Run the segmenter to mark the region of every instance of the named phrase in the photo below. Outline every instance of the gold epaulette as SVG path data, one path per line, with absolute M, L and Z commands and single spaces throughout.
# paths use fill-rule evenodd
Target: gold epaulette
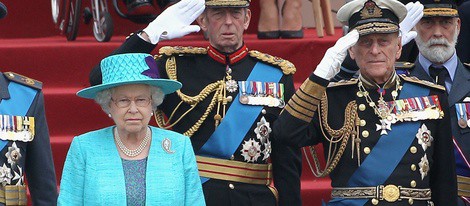
M 250 56 L 260 60 L 262 61 L 278 67 L 282 69 L 283 73 L 286 75 L 294 74 L 296 71 L 294 64 L 287 60 L 267 54 L 254 50 L 249 51 L 249 53 Z
M 327 86 L 328 88 L 347 85 L 352 85 L 357 83 L 359 79 L 353 78 L 349 80 L 341 80 L 337 82 L 330 82 L 328 86 Z
M 12 72 L 5 72 L 4 75 L 6 77 L 11 81 L 34 88 L 39 90 L 42 89 L 42 82 L 38 81 L 22 75 Z
M 170 56 L 182 54 L 207 54 L 207 48 L 200 47 L 184 46 L 165 46 L 159 49 L 159 54 L 162 55 Z
M 442 86 L 425 80 L 418 79 L 417 77 L 413 76 L 407 76 L 403 74 L 398 75 L 404 80 L 408 82 L 416 83 L 419 84 L 434 88 L 439 89 L 444 91 L 446 90 L 445 87 Z
M 406 62 L 395 62 L 395 68 L 398 69 L 410 69 L 414 67 L 414 63 Z

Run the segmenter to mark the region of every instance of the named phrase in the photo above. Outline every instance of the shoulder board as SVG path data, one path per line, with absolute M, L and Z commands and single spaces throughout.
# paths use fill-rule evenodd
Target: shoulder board
M 283 73 L 286 75 L 294 74 L 296 71 L 294 64 L 287 60 L 267 54 L 254 50 L 252 50 L 248 52 L 250 56 L 269 64 L 276 66 L 282 69 Z
M 347 80 L 341 80 L 337 82 L 330 82 L 328 86 L 327 86 L 328 88 L 335 87 L 339 86 L 352 85 L 356 84 L 358 81 L 358 79 L 354 78 Z
M 395 68 L 398 69 L 410 69 L 414 67 L 414 63 L 406 62 L 395 62 Z
M 4 76 L 11 81 L 34 88 L 39 90 L 42 89 L 42 82 L 38 81 L 22 75 L 12 72 L 6 72 L 5 71 Z
M 470 67 L 470 63 L 463 63 L 465 66 Z
M 182 46 L 165 46 L 159 49 L 159 54 L 162 55 L 170 56 L 184 54 L 207 54 L 207 48 L 200 47 Z
M 445 91 L 445 87 L 442 86 L 425 80 L 421 80 L 414 76 L 407 76 L 403 74 L 398 75 L 404 80 L 408 82 L 416 83 L 419 84 L 430 87 L 438 89 L 443 90 Z

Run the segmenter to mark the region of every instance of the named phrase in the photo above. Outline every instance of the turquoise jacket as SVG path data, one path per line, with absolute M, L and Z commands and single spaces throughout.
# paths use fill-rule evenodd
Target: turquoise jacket
M 126 205 L 126 193 L 124 173 L 121 160 L 113 138 L 113 126 L 76 136 L 72 142 L 66 158 L 62 175 L 58 205 L 70 206 L 79 205 L 93 206 L 98 205 L 109 206 Z M 146 205 L 171 206 L 194 206 L 205 205 L 203 193 L 193 149 L 189 137 L 171 131 L 150 127 L 152 132 L 152 139 L 147 162 L 146 183 Z M 171 150 L 175 153 L 168 153 L 162 147 L 162 142 L 167 137 L 171 142 Z

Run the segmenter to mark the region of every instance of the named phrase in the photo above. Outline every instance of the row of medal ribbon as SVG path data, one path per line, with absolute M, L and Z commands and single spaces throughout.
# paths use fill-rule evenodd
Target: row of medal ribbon
M 250 105 L 260 105 L 272 107 L 277 107 L 282 108 L 285 106 L 284 95 L 284 84 L 280 83 L 269 82 L 249 81 L 239 81 L 239 95 L 240 95 L 239 99 L 240 103 Z
M 34 132 L 35 122 L 34 117 L 22 116 L 0 115 L 0 139 L 2 140 L 21 141 L 25 142 L 32 141 L 34 137 Z
M 403 99 L 387 102 L 389 108 L 393 108 L 392 115 L 394 120 L 391 122 L 394 123 L 397 121 L 415 121 L 429 119 L 439 119 L 443 117 L 443 112 L 440 105 L 439 100 L 437 95 L 430 96 L 416 97 L 411 98 Z
M 469 127 L 470 129 L 470 103 L 456 103 L 455 105 L 456 109 L 456 113 L 459 127 L 460 127 L 463 129 L 467 127 Z

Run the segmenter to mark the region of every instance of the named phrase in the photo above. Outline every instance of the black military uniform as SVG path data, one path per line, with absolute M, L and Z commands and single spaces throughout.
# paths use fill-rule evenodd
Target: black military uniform
M 49 137 L 48 128 L 45 116 L 44 105 L 44 98 L 41 89 L 42 83 L 24 76 L 11 72 L 0 74 L 0 152 L 0 205 L 27 205 L 26 188 L 24 176 L 26 174 L 29 190 L 31 194 L 33 205 L 41 205 L 48 206 L 57 204 L 57 197 L 56 180 Z
M 281 73 L 280 79 L 274 83 L 282 83 L 283 89 L 277 90 L 277 94 L 283 92 L 284 101 L 289 100 L 294 91 L 292 76 L 296 68 L 288 61 L 255 51 L 248 50 L 245 45 L 232 54 L 224 54 L 211 47 L 205 48 L 181 47 L 162 47 L 157 62 L 163 77 L 180 81 L 184 85 L 180 91 L 166 96 L 164 102 L 159 107 L 170 120 L 166 125 L 162 116 L 157 114 L 157 121 L 161 127 L 170 126 L 173 130 L 190 136 L 195 152 L 198 157 L 198 165 L 201 177 L 211 178 L 207 182 L 203 179 L 203 188 L 207 205 L 275 205 L 277 197 L 280 205 L 301 205 L 300 196 L 301 155 L 299 149 L 282 145 L 270 140 L 275 134 L 271 132 L 273 123 L 277 118 L 282 106 L 269 107 L 267 101 L 269 95 L 262 97 L 259 104 L 263 106 L 250 123 L 247 130 L 236 144 L 234 152 L 227 157 L 219 153 L 227 152 L 225 147 L 220 149 L 203 148 L 216 129 L 216 124 L 221 125 L 226 121 L 233 121 L 235 126 L 231 132 L 238 130 L 238 125 L 248 120 L 241 113 L 231 117 L 224 117 L 224 113 L 236 102 L 240 104 L 237 96 L 241 97 L 241 82 L 246 80 L 257 63 L 262 63 L 272 66 L 267 71 L 273 73 L 277 72 Z M 150 53 L 155 46 L 144 41 L 136 35 L 132 35 L 115 53 L 142 52 Z M 265 86 L 258 87 L 258 93 L 269 94 L 270 89 L 264 77 L 243 83 L 251 90 L 245 91 L 247 96 L 256 96 L 252 87 L 248 86 L 252 83 Z M 101 79 L 100 68 L 96 66 L 89 77 L 92 85 L 99 84 Z M 227 85 L 224 95 L 224 86 L 229 78 L 238 82 L 239 86 L 236 91 L 231 92 Z M 276 188 L 266 186 L 271 183 L 272 177 Z M 253 105 L 244 103 L 243 108 L 255 107 Z M 276 87 L 280 89 L 280 84 L 269 84 Z M 271 158 L 272 168 L 267 162 Z M 221 165 L 215 169 L 210 165 Z M 216 92 L 220 95 L 213 99 Z M 248 172 L 257 170 L 266 172 Z M 240 169 L 227 169 L 236 167 Z
M 450 129 L 450 116 L 447 99 L 444 87 L 425 81 L 403 75 L 397 75 L 394 71 L 385 83 L 379 85 L 365 75 L 360 75 L 358 79 L 354 79 L 332 83 L 313 74 L 303 84 L 290 100 L 273 127 L 274 132 L 287 144 L 299 147 L 322 143 L 326 164 L 325 169 L 321 168 L 314 147 L 309 148 L 315 164 L 311 170 L 318 176 L 329 175 L 332 181 L 332 200 L 327 204 L 332 206 L 341 205 L 456 205 L 456 189 L 455 168 Z M 399 15 L 405 9 L 403 5 L 393 0 L 386 1 L 356 0 L 347 4 L 338 11 L 338 17 L 348 16 L 349 22 L 365 40 L 358 39 L 363 44 L 369 40 L 365 36 L 369 34 L 392 33 L 398 32 Z M 379 46 L 373 45 L 379 50 Z

